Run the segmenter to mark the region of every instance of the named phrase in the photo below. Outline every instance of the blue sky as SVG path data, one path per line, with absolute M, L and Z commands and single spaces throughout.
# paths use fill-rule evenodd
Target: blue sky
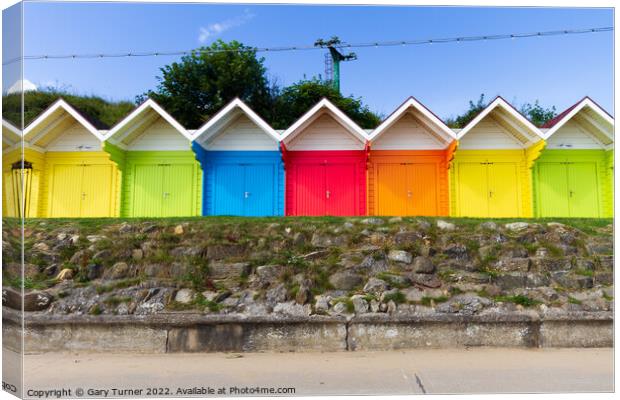
M 311 44 L 318 38 L 336 35 L 348 42 L 380 41 L 613 26 L 612 9 L 514 8 L 313 6 L 176 4 L 112 3 L 33 3 L 24 4 L 24 54 L 86 53 L 191 49 L 218 39 L 235 40 L 257 47 Z M 538 99 L 544 105 L 556 105 L 560 111 L 585 95 L 589 95 L 610 112 L 613 108 L 613 32 L 595 34 L 453 44 L 355 49 L 359 60 L 342 64 L 342 93 L 361 97 L 374 110 L 387 115 L 408 96 L 412 94 L 443 118 L 457 114 L 467 107 L 467 102 L 483 93 L 491 97 L 499 94 L 518 105 Z M 112 99 L 132 99 L 136 95 L 156 86 L 159 67 L 173 61 L 175 57 L 147 57 L 97 60 L 26 60 L 25 78 L 39 85 L 60 85 L 82 94 L 96 94 Z M 324 53 L 319 50 L 262 54 L 270 75 L 284 85 L 323 73 Z

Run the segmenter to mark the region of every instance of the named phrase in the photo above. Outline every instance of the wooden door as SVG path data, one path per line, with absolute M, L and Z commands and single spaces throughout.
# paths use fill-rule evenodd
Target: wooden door
M 243 196 L 244 202 L 243 215 L 248 216 L 270 216 L 275 214 L 275 184 L 274 175 L 275 173 L 273 164 L 252 164 L 244 166 L 244 185 Z
M 568 187 L 569 213 L 570 217 L 585 218 L 596 218 L 600 216 L 599 209 L 597 174 L 595 163 L 587 163 L 570 163 L 567 165 Z
M 438 188 L 437 165 L 432 163 L 414 163 L 407 165 L 406 169 L 407 195 L 406 199 L 407 203 L 406 215 L 419 216 L 434 216 L 438 215 L 438 197 L 437 192 Z
M 82 179 L 84 168 L 80 165 L 69 165 L 57 164 L 53 166 L 51 177 L 50 209 L 49 216 L 53 218 L 57 218 L 80 217 L 81 211 L 82 189 Z
M 134 169 L 133 188 L 133 208 L 132 217 L 156 217 L 161 216 L 162 211 L 163 191 L 163 167 L 160 165 L 150 165 L 136 165 Z
M 301 163 L 296 166 L 295 193 L 295 199 L 296 215 L 307 216 L 321 216 L 326 214 L 326 199 L 327 201 L 326 187 L 325 166 L 322 164 L 311 164 Z
M 214 215 L 243 215 L 244 197 L 244 177 L 245 171 L 244 166 L 237 164 L 220 164 L 214 166 L 214 170 L 213 205 Z
M 540 217 L 570 217 L 568 193 L 568 173 L 566 163 L 540 163 L 537 168 L 538 196 L 537 200 Z
M 458 188 L 459 216 L 468 217 L 487 217 L 489 213 L 488 188 L 487 167 L 485 164 L 477 162 L 478 163 L 463 163 L 459 164 L 458 175 Z
M 519 190 L 518 167 L 516 163 L 487 163 L 488 173 L 488 180 L 489 210 L 488 217 L 495 218 L 520 217 L 521 215 L 519 204 Z
M 111 217 L 111 206 L 113 175 L 114 171 L 112 165 L 83 165 L 83 169 L 81 189 L 81 204 L 80 217 Z
M 379 163 L 375 165 L 377 170 L 375 191 L 377 198 L 377 215 L 390 216 L 395 216 L 408 215 L 408 209 L 407 205 L 409 197 L 407 186 L 407 166 L 403 163 L 395 163 L 391 164 L 383 163 Z
M 327 164 L 325 167 L 326 195 L 326 215 L 339 216 L 352 216 L 357 215 L 357 190 L 356 165 L 352 163 L 342 164 Z
M 173 164 L 163 166 L 162 182 L 162 208 L 161 217 L 193 216 L 194 202 L 197 201 L 194 197 L 194 166 L 190 164 Z

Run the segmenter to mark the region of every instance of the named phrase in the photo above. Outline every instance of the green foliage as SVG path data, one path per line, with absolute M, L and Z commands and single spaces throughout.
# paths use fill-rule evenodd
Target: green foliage
M 194 303 L 195 305 L 203 307 L 207 307 L 211 312 L 217 312 L 221 310 L 222 309 L 222 305 L 216 302 L 208 300 L 200 293 L 198 293 L 195 298 Z
M 123 303 L 128 303 L 132 301 L 132 298 L 127 296 L 111 296 L 104 300 L 104 304 L 113 307 Z
M 546 108 L 540 105 L 537 99 L 534 104 L 526 103 L 522 105 L 519 111 L 535 125 L 540 127 L 557 115 L 555 105 L 550 108 Z M 469 104 L 469 108 L 463 113 L 455 117 L 447 119 L 445 122 L 449 127 L 458 129 L 464 127 L 476 117 L 487 105 L 484 94 L 481 94 L 476 103 L 470 99 Z
M 579 300 L 573 297 L 569 296 L 568 297 L 568 302 L 571 304 L 581 304 L 583 303 Z
M 537 99 L 534 104 L 528 103 L 523 104 L 521 108 L 520 107 L 520 112 L 524 115 L 535 125 L 539 127 L 543 125 L 550 120 L 554 118 L 557 114 L 555 106 L 553 106 L 550 108 L 545 108 L 540 105 Z
M 511 296 L 497 296 L 493 299 L 497 302 L 507 302 L 514 303 L 520 305 L 524 307 L 531 307 L 540 304 L 540 302 L 536 300 L 530 298 L 524 295 L 515 295 Z
M 24 288 L 25 289 L 41 290 L 49 288 L 55 285 L 54 281 L 45 279 L 41 280 L 33 279 L 27 277 L 23 279 L 23 281 L 21 277 L 12 277 L 5 276 L 3 279 L 5 285 L 18 289 Z
M 346 307 L 347 312 L 349 313 L 353 313 L 354 311 L 354 305 L 352 301 L 349 297 L 339 297 L 332 300 L 333 304 L 335 305 L 339 303 L 343 303 Z
M 103 311 L 99 304 L 95 304 L 95 305 L 91 307 L 88 313 L 91 315 L 101 315 Z
M 328 99 L 354 121 L 363 128 L 370 129 L 374 128 L 379 125 L 380 120 L 379 116 L 371 111 L 367 106 L 363 104 L 361 98 L 345 97 L 328 83 L 315 79 L 303 80 L 296 83 L 283 89 L 275 99 L 274 112 L 271 122 L 273 127 L 277 129 L 286 129 L 310 109 L 319 101 L 324 98 Z
M 575 274 L 588 277 L 593 277 L 594 275 L 594 271 L 587 269 L 577 269 L 576 271 L 575 269 Z
M 29 91 L 24 93 L 24 114 L 25 126 L 31 122 L 47 108 L 58 99 L 62 98 L 75 108 L 94 125 L 98 128 L 107 128 L 115 124 L 134 109 L 135 105 L 131 102 L 127 101 L 113 102 L 94 95 L 80 95 L 63 90 L 52 88 L 45 88 L 35 91 Z M 2 100 L 3 106 L 3 112 L 2 117 L 19 127 L 21 124 L 21 94 L 17 93 L 3 96 Z
M 469 109 L 462 114 L 454 118 L 450 118 L 445 121 L 448 126 L 452 128 L 462 128 L 468 124 L 472 120 L 486 107 L 485 96 L 484 94 L 481 94 L 477 102 L 469 101 Z
M 397 304 L 401 304 L 406 302 L 406 297 L 402 292 L 398 291 L 395 292 L 386 294 L 383 299 L 383 302 L 388 303 L 386 302 L 393 301 Z
M 181 62 L 174 62 L 160 69 L 159 86 L 153 91 L 149 91 L 136 99 L 140 101 L 150 97 L 162 106 L 187 128 L 197 128 L 236 97 L 244 101 L 257 113 L 267 120 L 271 116 L 272 90 L 266 77 L 266 69 L 263 64 L 265 58 L 257 58 L 255 50 L 236 41 L 227 43 L 219 40 L 209 46 L 201 48 L 181 58 Z
M 450 298 L 446 296 L 432 297 L 425 296 L 420 300 L 421 304 L 427 306 L 431 306 L 432 303 L 439 303 L 446 302 Z

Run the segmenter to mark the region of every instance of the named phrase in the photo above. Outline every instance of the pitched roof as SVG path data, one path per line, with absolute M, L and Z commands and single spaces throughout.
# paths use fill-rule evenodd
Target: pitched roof
M 351 119 L 326 98 L 323 98 L 311 109 L 302 116 L 282 134 L 281 140 L 285 142 L 289 142 L 298 134 L 302 131 L 320 115 L 323 110 L 327 109 L 338 122 L 349 132 L 364 144 L 368 140 L 368 136 L 365 131 L 361 128 Z
M 589 132 L 604 146 L 608 146 L 613 143 L 614 139 L 613 134 L 614 118 L 595 102 L 587 96 L 569 107 L 547 123 L 542 127 L 547 129 L 543 137 L 547 139 L 556 132 L 569 121 L 586 109 L 591 110 L 594 115 L 589 117 L 586 115 L 584 118 L 592 119 L 601 118 L 598 120 L 604 124 L 591 121 L 586 123 L 594 127 L 604 135 L 599 137 L 595 132 Z M 610 126 L 604 126 L 606 122 Z
M 130 113 L 107 132 L 106 136 L 106 140 L 110 140 L 116 136 L 120 135 L 123 130 L 128 127 L 131 123 L 148 110 L 152 110 L 165 120 L 182 135 L 189 140 L 192 141 L 192 135 L 178 122 L 158 104 L 153 99 L 149 98 Z
M 497 108 L 501 108 L 507 112 L 509 116 L 513 118 L 517 122 L 525 129 L 521 131 L 521 133 L 525 132 L 527 135 L 520 139 L 523 144 L 532 143 L 537 139 L 542 139 L 543 135 L 541 131 L 518 110 L 512 105 L 500 96 L 498 96 L 486 106 L 480 113 L 458 132 L 457 137 L 460 140 L 472 130 L 476 125 Z M 527 139 L 524 143 L 523 139 Z
M 5 143 L 9 147 L 15 146 L 21 141 L 22 133 L 18 128 L 8 121 L 3 119 L 2 122 L 2 133 L 3 149 Z
M 235 98 L 211 118 L 201 127 L 192 134 L 194 140 L 206 141 L 218 133 L 230 122 L 241 113 L 244 114 L 267 134 L 272 137 L 275 141 L 279 142 L 281 138 L 279 134 L 265 121 L 239 98 Z
M 446 125 L 445 122 L 424 105 L 412 96 L 410 96 L 395 110 L 376 128 L 369 134 L 369 140 L 374 140 L 400 119 L 401 116 L 405 114 L 408 110 L 412 108 L 418 111 L 434 125 L 438 128 L 443 135 L 446 142 L 456 139 L 456 135 L 453 130 Z
M 64 112 L 68 114 L 72 117 L 86 129 L 100 140 L 103 140 L 103 136 L 91 121 L 89 118 L 87 118 L 79 111 L 62 98 L 60 98 L 54 102 L 44 111 L 27 126 L 25 127 L 23 135 L 26 137 L 47 120 L 55 117 L 56 113 L 60 112 Z

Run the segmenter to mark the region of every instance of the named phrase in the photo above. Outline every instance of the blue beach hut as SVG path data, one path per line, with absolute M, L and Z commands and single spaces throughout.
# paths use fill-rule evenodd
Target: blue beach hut
M 203 170 L 203 198 L 202 215 L 269 216 L 284 215 L 284 168 L 280 151 L 280 139 L 278 133 L 245 104 L 240 99 L 235 99 L 213 117 L 202 127 L 195 132 L 192 147 Z

